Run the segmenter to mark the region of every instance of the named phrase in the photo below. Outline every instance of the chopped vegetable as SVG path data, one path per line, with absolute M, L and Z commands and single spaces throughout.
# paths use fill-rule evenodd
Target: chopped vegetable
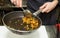
M 8 25 L 12 28 L 19 30 L 25 30 L 26 31 L 33 30 L 39 27 L 40 24 L 38 19 L 32 16 L 30 16 L 29 14 L 21 18 L 15 18 L 8 21 L 10 22 L 7 22 L 7 26 Z

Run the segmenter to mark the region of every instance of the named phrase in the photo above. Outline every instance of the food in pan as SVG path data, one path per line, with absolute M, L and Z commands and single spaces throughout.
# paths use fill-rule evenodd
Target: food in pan
M 8 21 L 7 24 L 8 26 L 17 30 L 29 31 L 32 30 L 36 29 L 40 26 L 40 22 L 39 19 L 36 18 L 36 17 L 28 15 L 25 16 L 21 18 L 15 18 Z

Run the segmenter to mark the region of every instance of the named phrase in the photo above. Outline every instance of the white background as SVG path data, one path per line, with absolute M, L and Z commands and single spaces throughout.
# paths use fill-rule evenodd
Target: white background
M 10 31 L 4 26 L 0 26 L 0 38 L 48 38 L 47 32 L 46 31 L 45 26 L 41 26 L 36 32 L 26 35 L 21 35 L 15 34 Z

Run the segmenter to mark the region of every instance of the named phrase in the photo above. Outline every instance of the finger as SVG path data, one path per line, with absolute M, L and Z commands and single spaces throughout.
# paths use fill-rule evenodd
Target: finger
M 45 8 L 47 5 L 46 3 L 44 4 L 40 7 L 41 10 Z
M 52 10 L 47 10 L 47 14 L 48 13 Z
M 22 0 L 18 0 L 17 2 L 17 6 L 20 7 L 22 7 Z
M 16 5 L 16 0 L 11 0 L 12 3 Z
M 22 0 L 20 0 L 20 7 L 22 7 Z
M 49 9 L 47 7 L 43 9 L 42 12 L 43 13 L 48 11 Z
M 14 3 L 16 3 L 16 0 L 11 1 Z
M 13 4 L 13 0 L 9 0 L 12 2 Z
M 15 0 L 14 0 L 14 4 L 17 5 L 17 1 Z

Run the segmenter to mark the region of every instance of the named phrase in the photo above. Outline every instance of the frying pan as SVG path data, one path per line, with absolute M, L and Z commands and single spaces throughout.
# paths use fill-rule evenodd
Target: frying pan
M 36 12 L 35 13 L 33 13 L 33 17 L 37 18 L 40 21 L 39 27 L 37 29 L 31 30 L 30 31 L 17 30 L 8 26 L 7 24 L 9 20 L 11 20 L 11 19 L 15 19 L 15 18 L 23 18 L 24 17 L 23 11 L 13 11 L 13 12 L 10 12 L 3 16 L 2 20 L 3 23 L 8 29 L 14 33 L 23 35 L 23 34 L 28 34 L 31 33 L 35 31 L 42 25 L 42 22 L 41 19 L 36 15 L 39 14 L 40 11 L 39 10 Z M 28 11 L 29 12 L 29 11 Z M 38 12 L 38 13 L 37 12 Z

